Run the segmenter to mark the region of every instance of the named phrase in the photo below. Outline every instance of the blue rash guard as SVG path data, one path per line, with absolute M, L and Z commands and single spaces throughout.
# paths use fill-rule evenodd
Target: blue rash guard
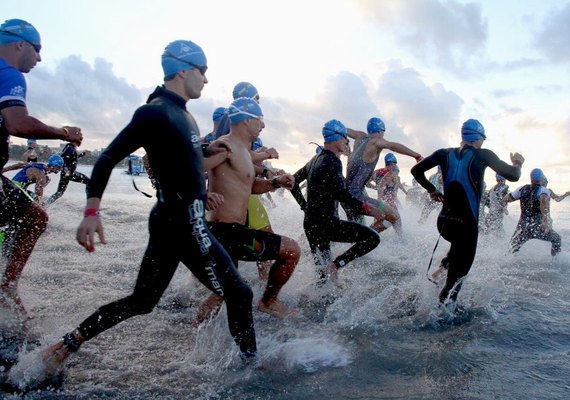
M 459 148 L 440 149 L 416 164 L 410 171 L 419 184 L 425 188 L 429 193 L 433 193 L 436 189 L 434 185 L 426 179 L 425 172 L 439 165 L 442 169 L 444 188 L 444 197 L 443 206 L 438 218 L 437 227 L 443 238 L 450 242 L 451 246 L 445 260 L 448 270 L 447 281 L 439 296 L 439 300 L 443 303 L 449 296 L 451 300 L 456 300 L 463 279 L 468 273 L 475 257 L 478 237 L 479 206 L 484 187 L 484 170 L 489 167 L 510 181 L 517 181 L 520 177 L 521 170 L 520 166 L 512 166 L 500 160 L 492 150 L 477 148 L 467 144 Z
M 23 168 L 14 175 L 12 179 L 15 182 L 21 187 L 25 189 L 30 185 L 35 183 L 35 181 L 30 180 L 26 172 L 31 168 L 37 169 L 47 175 L 46 166 L 44 163 L 37 163 L 33 162 L 35 163 L 30 163 Z
M 207 196 L 204 177 L 203 158 L 198 128 L 192 116 L 186 109 L 186 103 L 183 98 L 160 86 L 150 96 L 147 102 L 136 111 L 131 121 L 119 134 L 97 160 L 87 187 L 87 197 L 101 198 L 114 166 L 126 157 L 141 147 L 145 148 L 157 185 L 157 203 L 151 212 L 149 220 L 149 243 L 143 258 L 133 293 L 126 297 L 102 307 L 80 324 L 78 330 L 85 339 L 89 339 L 124 320 L 133 316 L 151 312 L 160 299 L 181 261 L 209 289 L 225 299 L 230 332 L 246 357 L 256 354 L 256 342 L 251 307 L 253 294 L 251 289 L 238 273 L 228 254 L 208 229 L 205 219 L 206 200 Z
M 0 58 L 0 111 L 4 110 L 11 107 L 26 107 L 26 82 L 22 73 L 12 66 L 7 63 L 4 59 Z M 0 190 L 0 224 L 12 223 L 18 221 L 24 213 L 26 213 L 33 201 L 26 193 L 19 188 L 8 178 L 1 174 L 2 186 L 2 190 Z M 10 137 L 2 117 L 0 115 L 0 170 L 5 166 L 9 158 L 9 147 Z

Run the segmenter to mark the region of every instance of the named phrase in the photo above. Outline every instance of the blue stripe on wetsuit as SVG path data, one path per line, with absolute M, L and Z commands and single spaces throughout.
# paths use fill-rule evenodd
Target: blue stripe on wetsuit
M 471 210 L 473 217 L 477 222 L 479 213 L 478 196 L 470 175 L 470 164 L 472 163 L 475 153 L 474 151 L 468 151 L 464 152 L 463 157 L 459 157 L 460 153 L 458 150 L 448 152 L 448 169 L 446 174 L 444 174 L 444 186 L 448 187 L 451 183 L 455 181 L 461 185 L 465 191 Z

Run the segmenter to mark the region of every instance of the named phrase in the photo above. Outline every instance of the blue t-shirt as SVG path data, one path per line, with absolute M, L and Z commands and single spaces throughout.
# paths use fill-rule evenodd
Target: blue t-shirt
M 12 66 L 7 63 L 4 59 L 0 58 L 0 111 L 10 107 L 17 106 L 26 107 L 26 82 L 22 73 Z M 0 168 L 3 168 L 7 162 L 9 157 L 9 144 L 10 136 L 5 126 L 3 119 L 0 114 Z

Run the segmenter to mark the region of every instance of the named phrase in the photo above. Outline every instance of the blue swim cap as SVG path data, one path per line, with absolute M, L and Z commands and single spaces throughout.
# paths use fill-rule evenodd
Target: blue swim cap
M 261 139 L 258 136 L 252 143 L 251 150 L 255 151 L 256 150 L 262 147 L 263 147 L 263 143 Z
M 367 124 L 367 131 L 369 134 L 380 133 L 385 131 L 385 125 L 383 121 L 379 118 L 377 117 L 373 117 L 372 119 L 371 117 Z
M 328 143 L 340 140 L 343 138 L 346 139 L 347 137 L 347 128 L 339 121 L 335 119 L 330 120 L 324 124 L 322 131 L 323 138 L 325 143 Z
M 239 98 L 244 97 L 252 99 L 259 95 L 257 90 L 251 83 L 247 82 L 238 82 L 240 83 L 236 84 L 233 90 L 232 94 L 234 99 L 238 99 Z
M 482 139 L 486 139 L 485 130 L 482 124 L 478 120 L 474 119 L 469 119 L 463 123 L 461 130 L 462 140 L 469 142 L 473 142 Z
M 51 155 L 48 159 L 48 166 L 51 167 L 63 167 L 64 163 L 63 159 L 61 156 L 54 154 L 55 155 Z
M 38 53 L 41 48 L 41 40 L 38 32 L 29 22 L 19 19 L 11 19 L 5 21 L 0 27 L 0 43 L 8 43 L 25 41 L 33 45 Z
M 263 114 L 261 109 L 258 103 L 254 100 L 250 98 L 242 97 L 233 101 L 228 109 L 228 113 L 231 123 L 234 124 L 241 121 L 250 119 L 255 118 L 259 119 L 263 118 Z
M 180 71 L 196 68 L 202 70 L 207 68 L 207 62 L 206 57 L 201 47 L 188 40 L 176 40 L 167 45 L 162 55 L 161 61 L 165 77 L 172 75 Z
M 542 170 L 538 168 L 536 168 L 531 171 L 530 176 L 531 181 L 536 181 L 538 182 L 542 181 L 543 178 L 545 178 L 544 174 Z
M 389 153 L 385 155 L 384 160 L 386 165 L 391 164 L 397 164 L 397 160 L 396 156 L 392 153 Z
M 213 122 L 219 121 L 223 116 L 226 111 L 227 110 L 223 107 L 219 107 L 215 109 L 212 115 L 212 118 Z
M 28 139 L 27 141 L 27 145 L 35 144 L 37 143 L 36 139 L 30 138 L 32 139 Z

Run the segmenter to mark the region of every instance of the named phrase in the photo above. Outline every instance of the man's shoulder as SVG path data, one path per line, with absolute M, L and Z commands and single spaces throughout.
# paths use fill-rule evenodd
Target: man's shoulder
M 26 96 L 26 84 L 25 79 L 22 73 L 12 66 L 4 63 L 4 65 L 0 65 L 0 102 L 19 100 L 24 101 Z

